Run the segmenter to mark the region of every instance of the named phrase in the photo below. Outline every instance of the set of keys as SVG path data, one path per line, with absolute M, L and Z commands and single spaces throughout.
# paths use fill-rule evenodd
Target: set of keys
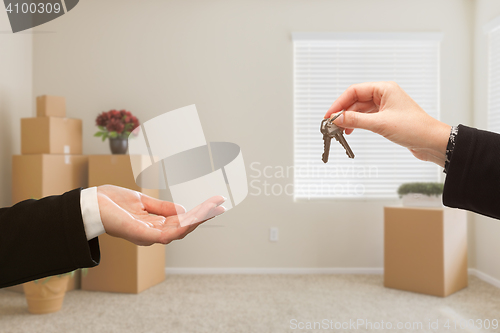
M 332 118 L 324 119 L 321 123 L 320 131 L 323 135 L 324 145 L 324 151 L 322 156 L 322 160 L 325 164 L 328 162 L 330 147 L 331 139 L 334 138 L 343 146 L 349 158 L 354 158 L 354 155 L 343 135 L 344 130 L 333 123 L 334 120 L 345 112 L 343 110 Z

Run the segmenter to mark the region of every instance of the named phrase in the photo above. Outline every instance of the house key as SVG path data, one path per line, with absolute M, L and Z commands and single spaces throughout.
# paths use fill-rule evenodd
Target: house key
M 329 152 L 331 139 L 334 138 L 344 147 L 349 158 L 354 158 L 354 155 L 350 147 L 345 139 L 343 135 L 343 129 L 335 125 L 333 121 L 342 114 L 343 114 L 344 110 L 342 111 L 333 117 L 334 118 L 324 119 L 321 123 L 320 131 L 323 135 L 324 145 L 324 152 L 322 156 L 323 163 L 328 163 Z

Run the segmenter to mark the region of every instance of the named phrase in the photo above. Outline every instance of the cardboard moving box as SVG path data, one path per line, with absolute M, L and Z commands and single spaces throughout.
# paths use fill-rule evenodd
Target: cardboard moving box
M 25 118 L 21 119 L 21 154 L 73 154 L 77 155 L 82 154 L 82 121 L 78 119 L 51 117 L 39 117 L 35 118 Z
M 43 95 L 37 97 L 36 101 L 37 117 L 66 117 L 66 107 L 65 98 L 60 96 L 55 96 Z
M 104 234 L 99 237 L 101 252 L 101 265 L 89 269 L 88 274 L 82 277 L 82 289 L 86 290 L 131 293 L 138 293 L 165 280 L 165 246 L 160 244 L 147 247 L 136 245 L 130 242 Z M 89 160 L 89 186 L 97 186 L 107 184 L 120 186 L 138 191 L 157 198 L 159 193 L 158 189 L 144 189 L 137 186 L 134 179 L 129 155 L 90 155 Z M 150 156 L 132 156 L 132 162 L 139 167 L 150 161 Z
M 101 255 L 101 260 L 100 265 L 89 269 L 88 274 L 82 277 L 81 289 L 86 290 L 126 293 L 139 293 L 161 282 L 165 279 L 165 245 L 157 244 L 147 247 L 139 246 L 122 239 L 103 234 L 99 236 L 99 240 Z
M 466 212 L 461 210 L 448 208 L 384 207 L 384 286 L 387 287 L 432 295 L 444 297 L 464 288 L 468 285 L 467 257 L 467 231 Z
M 83 187 L 87 187 L 88 181 L 88 157 L 79 155 L 17 155 L 13 156 L 12 165 L 12 204 L 28 199 L 37 199 L 52 195 L 59 195 L 76 188 Z M 70 278 L 68 284 L 68 291 L 80 288 L 80 273 L 78 270 L 72 279 Z M 22 284 L 5 289 L 18 292 L 23 292 Z
M 39 154 L 35 155 L 17 155 L 13 156 L 12 165 L 12 171 L 13 175 L 12 184 L 12 199 L 14 204 L 20 201 L 33 198 L 38 199 L 46 196 L 55 195 L 59 195 L 70 190 L 81 187 L 87 187 L 88 181 L 88 157 L 80 155 L 58 155 Z

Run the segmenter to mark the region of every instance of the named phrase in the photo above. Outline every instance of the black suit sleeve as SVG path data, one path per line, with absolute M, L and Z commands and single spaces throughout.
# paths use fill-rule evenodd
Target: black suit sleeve
M 29 200 L 23 201 L 9 208 L 0 208 L 0 288 L 6 287 L 49 276 L 65 273 L 80 268 L 97 266 L 100 260 L 100 251 L 97 237 L 87 242 L 81 213 L 80 202 L 80 195 L 81 189 L 76 189 L 59 196 L 52 196 L 37 200 Z
M 500 219 L 500 134 L 480 130 L 461 125 L 459 125 L 458 132 L 453 153 L 448 169 L 444 187 L 443 202 L 446 206 L 464 209 L 495 218 Z

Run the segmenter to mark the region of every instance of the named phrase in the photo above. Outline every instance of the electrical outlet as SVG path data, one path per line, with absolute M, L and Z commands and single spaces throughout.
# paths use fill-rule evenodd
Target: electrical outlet
M 278 240 L 278 228 L 276 227 L 271 227 L 269 237 L 270 241 L 275 242 L 279 241 Z

